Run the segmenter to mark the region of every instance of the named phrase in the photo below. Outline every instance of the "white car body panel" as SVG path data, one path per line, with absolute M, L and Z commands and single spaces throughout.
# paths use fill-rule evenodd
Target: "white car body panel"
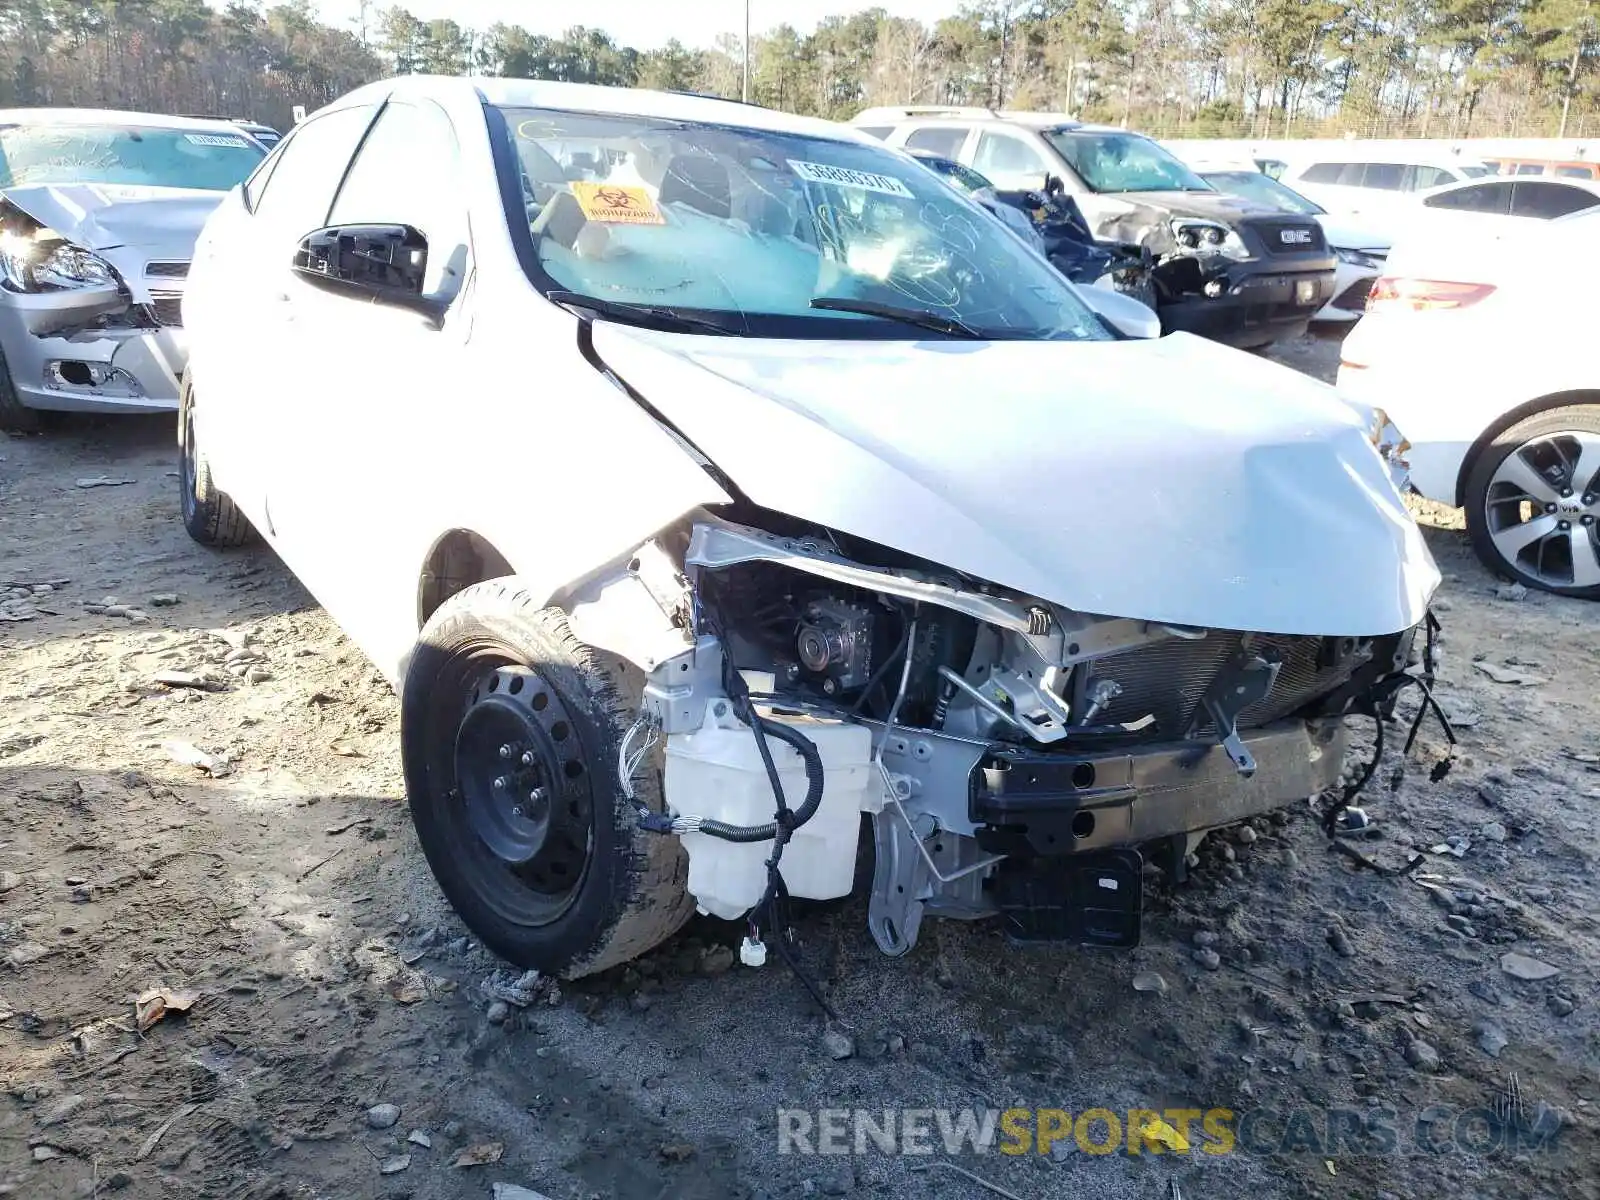
M 1287 633 L 1381 634 L 1408 628 L 1421 620 L 1439 576 L 1358 417 L 1327 387 L 1287 369 L 1181 333 L 1156 341 L 1108 343 L 773 342 L 653 333 L 607 325 L 595 331 L 600 356 L 720 466 L 755 503 L 863 537 L 1076 610 L 1172 623 Z M 1135 499 L 1112 509 L 1108 498 L 1126 494 L 1131 463 L 1158 463 Z M 1002 397 L 992 397 L 995 379 L 1019 381 Z M 1227 388 L 1196 388 L 1206 378 L 1227 379 Z M 983 397 L 981 421 L 974 423 L 974 399 Z
M 1600 389 L 1600 361 L 1594 353 L 1593 273 L 1600 264 L 1600 210 L 1547 222 L 1535 222 L 1499 239 L 1466 240 L 1444 237 L 1401 242 L 1390 256 L 1386 276 L 1493 284 L 1497 290 L 1476 304 L 1464 309 L 1420 312 L 1385 309 L 1369 314 L 1345 339 L 1338 386 L 1349 398 L 1384 409 L 1412 446 L 1406 454 L 1413 486 L 1426 497 L 1452 505 L 1460 503 L 1458 485 L 1467 453 L 1494 425 L 1506 423 L 1508 415 L 1549 398 Z
M 1439 575 L 1356 414 L 1327 387 L 1265 361 L 1192 338 L 1107 343 L 797 342 L 653 333 L 598 320 L 593 335 L 598 356 L 755 501 L 1086 612 L 1273 633 L 1364 636 L 1405 630 L 1421 620 Z M 342 107 L 407 87 L 422 89 L 452 116 L 459 138 L 461 192 L 473 213 L 468 284 L 439 331 L 405 310 L 366 307 L 304 287 L 284 289 L 285 324 L 268 337 L 237 316 L 259 310 L 290 276 L 287 262 L 251 247 L 237 194 L 212 216 L 190 276 L 196 430 L 216 480 L 387 678 L 402 679 L 418 628 L 417 580 L 432 547 L 450 530 L 470 530 L 492 543 L 536 596 L 552 602 L 687 513 L 730 499 L 680 442 L 579 351 L 577 318 L 539 296 L 521 269 L 503 214 L 478 87 L 494 102 L 629 112 L 637 94 L 565 84 L 419 79 L 373 85 L 338 102 Z M 752 125 L 878 143 L 841 127 L 754 108 L 738 113 Z M 727 108 L 696 97 L 650 96 L 660 115 L 728 120 Z M 1129 503 L 1129 479 L 1149 480 Z

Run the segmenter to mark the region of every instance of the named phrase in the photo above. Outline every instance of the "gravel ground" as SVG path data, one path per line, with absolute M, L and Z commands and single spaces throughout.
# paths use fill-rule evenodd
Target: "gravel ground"
M 560 1200 L 866 1195 L 882 1197 L 1597 1196 L 1596 801 L 1600 796 L 1600 608 L 1504 588 L 1471 559 L 1453 511 L 1420 512 L 1445 577 L 1442 701 L 1461 726 L 1462 749 L 1445 780 L 1427 778 L 1444 747 L 1430 725 L 1403 777 L 1383 771 L 1368 804 L 1376 829 L 1359 850 L 1379 867 L 1400 867 L 1415 846 L 1427 860 L 1407 877 L 1375 872 L 1330 849 L 1308 808 L 1210 838 L 1188 884 L 1151 883 L 1143 947 L 1127 954 L 1011 950 L 993 926 L 930 922 L 911 957 L 891 962 L 871 947 L 859 901 L 799 910 L 797 948 L 840 1017 L 830 1024 L 782 966 L 734 966 L 737 927 L 700 921 L 644 961 L 591 980 L 494 1004 L 481 987 L 499 968 L 443 906 L 421 859 L 402 804 L 394 695 L 268 552 L 202 552 L 177 524 L 170 420 L 77 421 L 45 438 L 0 440 L 0 617 L 0 836 L 0 1196 L 527 1199 L 508 1183 Z M 1222 1155 L 1195 1123 L 1190 1153 L 1092 1155 L 1067 1137 L 1045 1154 L 779 1155 L 778 1109 L 928 1109 L 1231 1109 L 1238 1146 Z M 1338 339 L 1308 337 L 1271 356 L 1326 378 L 1336 364 Z

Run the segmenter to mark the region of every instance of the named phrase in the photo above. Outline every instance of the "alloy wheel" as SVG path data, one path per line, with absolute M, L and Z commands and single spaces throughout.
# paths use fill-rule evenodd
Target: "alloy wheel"
M 1600 434 L 1583 431 L 1557 431 L 1522 444 L 1500 463 L 1490 480 L 1485 499 L 1485 523 L 1495 549 L 1508 564 L 1546 586 L 1565 588 L 1600 586 Z

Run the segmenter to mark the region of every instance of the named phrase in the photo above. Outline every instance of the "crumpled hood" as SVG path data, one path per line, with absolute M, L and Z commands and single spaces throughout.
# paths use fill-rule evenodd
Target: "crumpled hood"
M 779 341 L 659 333 L 599 321 L 593 338 L 600 357 L 729 476 L 751 501 L 1082 612 L 1191 625 L 1286 634 L 1375 636 L 1407 629 L 1421 620 L 1440 575 L 1356 415 L 1331 388 L 1272 363 L 1183 334 L 1145 342 Z
M 1151 192 L 1108 193 L 1102 198 L 1122 200 L 1131 205 L 1145 206 L 1164 211 L 1174 217 L 1186 217 L 1204 219 L 1230 224 L 1242 217 L 1282 217 L 1282 213 L 1246 199 L 1229 194 L 1194 191 L 1160 191 Z
M 81 247 L 94 251 L 120 247 L 136 247 L 151 250 L 155 258 L 169 254 L 175 258 L 188 259 L 205 220 L 227 194 L 215 191 L 132 185 L 38 184 L 5 189 L 4 197 L 36 220 Z

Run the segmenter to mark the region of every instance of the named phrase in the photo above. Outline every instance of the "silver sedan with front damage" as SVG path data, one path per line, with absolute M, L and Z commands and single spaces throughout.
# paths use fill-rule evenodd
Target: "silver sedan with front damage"
M 204 221 L 224 195 L 248 176 L 267 154 L 265 148 L 232 123 L 114 111 L 46 109 L 0 111 L 0 430 L 33 431 L 48 411 L 127 412 L 175 410 L 186 357 L 180 304 L 193 247 Z

